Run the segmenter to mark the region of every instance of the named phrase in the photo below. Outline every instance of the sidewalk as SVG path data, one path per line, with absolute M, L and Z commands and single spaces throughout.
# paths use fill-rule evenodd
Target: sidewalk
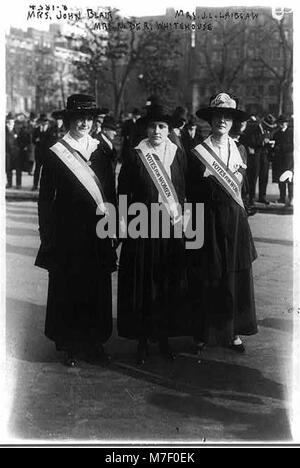
M 74 441 L 101 442 L 106 445 L 115 441 L 132 443 L 151 440 L 166 443 L 211 443 L 291 441 L 293 436 L 291 424 L 292 354 L 293 329 L 298 323 L 299 316 L 293 308 L 293 216 L 261 215 L 250 216 L 249 221 L 259 256 L 253 265 L 259 334 L 245 338 L 246 354 L 238 355 L 224 348 L 208 347 L 201 359 L 192 354 L 192 339 L 185 337 L 172 339 L 171 344 L 177 354 L 177 359 L 171 364 L 161 360 L 154 344 L 150 348 L 150 356 L 143 367 L 135 365 L 135 342 L 118 337 L 116 326 L 117 304 L 117 273 L 112 278 L 114 333 L 105 347 L 114 359 L 109 367 L 98 367 L 81 362 L 79 368 L 71 369 L 63 366 L 53 344 L 44 335 L 48 277 L 45 271 L 33 266 L 39 245 L 36 202 L 28 201 L 8 201 L 7 206 L 7 233 L 6 244 L 7 260 L 6 283 L 7 300 L 6 317 L 7 370 L 9 380 L 6 385 L 10 415 L 8 426 L 9 436 L 27 443 L 31 440 L 51 442 Z
M 277 202 L 278 197 L 279 199 L 279 194 L 278 183 L 269 183 L 267 189 L 267 197 L 270 202 L 270 205 L 265 205 L 256 201 L 255 206 L 257 211 L 263 213 L 289 214 L 293 214 L 293 207 L 285 207 L 285 205 Z M 33 176 L 29 176 L 27 173 L 23 173 L 22 180 L 22 189 L 18 189 L 14 188 L 10 189 L 6 189 L 6 200 L 33 201 L 38 201 L 38 191 L 32 191 L 33 181 Z M 273 180 L 272 179 L 272 174 L 270 170 L 269 177 L 269 181 Z M 116 171 L 118 173 L 120 167 L 118 164 Z

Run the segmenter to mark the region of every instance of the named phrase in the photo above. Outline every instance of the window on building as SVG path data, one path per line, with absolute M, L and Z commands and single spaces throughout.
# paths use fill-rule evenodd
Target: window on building
M 271 95 L 272 96 L 277 94 L 276 86 L 274 85 L 269 85 L 268 90 L 269 95 Z

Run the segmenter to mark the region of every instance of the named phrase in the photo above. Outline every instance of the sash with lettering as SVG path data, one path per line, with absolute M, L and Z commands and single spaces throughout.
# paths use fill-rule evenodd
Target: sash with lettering
M 178 209 L 179 203 L 176 191 L 171 180 L 158 156 L 150 151 L 148 152 L 146 148 L 136 147 L 135 149 L 140 157 L 147 171 L 158 191 L 167 209 L 171 219 L 174 224 L 178 222 L 182 218 L 179 216 Z
M 207 145 L 205 141 L 195 147 L 192 151 L 195 155 L 205 166 L 212 174 L 215 178 L 221 185 L 226 192 L 232 197 L 234 201 L 244 208 L 243 201 L 241 195 L 241 187 L 242 183 L 238 180 L 234 174 L 224 163 L 214 151 L 211 147 Z
M 78 153 L 78 152 L 69 145 L 65 140 L 61 139 L 50 148 L 76 177 L 88 192 L 95 202 L 101 213 L 107 213 L 107 209 L 105 205 L 106 201 L 100 181 L 94 172 Z

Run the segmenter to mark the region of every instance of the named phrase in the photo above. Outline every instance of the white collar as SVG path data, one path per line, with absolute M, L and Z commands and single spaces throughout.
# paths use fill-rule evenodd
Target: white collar
M 98 140 L 93 138 L 89 135 L 87 135 L 87 137 L 85 141 L 88 145 L 85 147 L 71 136 L 69 131 L 64 135 L 63 139 L 74 149 L 78 151 L 88 160 L 90 159 L 92 153 L 96 150 L 99 143 L 99 141 Z
M 113 149 L 113 145 L 112 142 L 107 138 L 109 137 L 106 137 L 104 133 L 101 133 L 101 135 L 105 142 L 107 143 L 111 150 Z

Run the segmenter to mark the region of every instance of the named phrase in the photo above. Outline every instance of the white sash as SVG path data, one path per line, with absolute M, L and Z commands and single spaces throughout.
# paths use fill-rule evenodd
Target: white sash
M 158 191 L 163 201 L 164 201 L 169 214 L 174 223 L 180 220 L 178 209 L 179 203 L 176 191 L 171 180 L 158 156 L 156 154 L 144 151 L 140 147 L 136 147 L 135 149 L 140 157 L 147 171 Z
M 73 148 L 64 146 L 67 144 L 69 147 L 68 143 L 59 141 L 50 148 L 60 159 L 76 177 L 79 181 L 89 193 L 95 202 L 97 206 L 102 213 L 106 213 L 107 209 L 105 206 L 105 202 L 103 198 L 100 181 L 99 180 L 94 172 Z
M 204 141 L 202 143 L 196 146 L 192 151 L 195 155 L 205 166 L 212 174 L 225 190 L 234 200 L 237 203 L 244 209 L 243 201 L 241 195 L 241 184 L 231 170 L 226 167 L 224 163 L 213 150 Z

